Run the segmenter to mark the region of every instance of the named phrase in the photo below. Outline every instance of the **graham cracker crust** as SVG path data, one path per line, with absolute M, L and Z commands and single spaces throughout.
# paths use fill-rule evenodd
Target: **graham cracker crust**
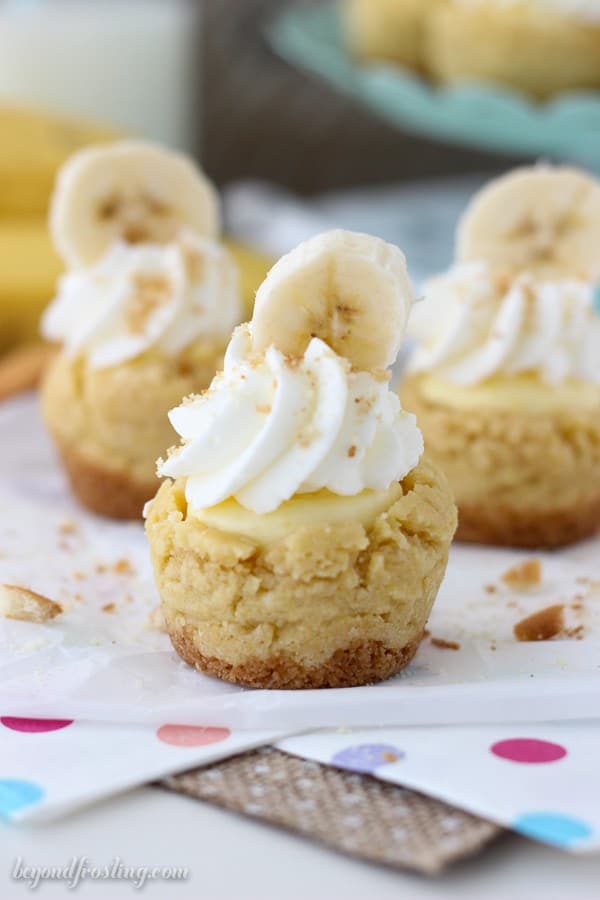
M 306 668 L 288 655 L 281 654 L 265 659 L 251 659 L 239 664 L 232 664 L 215 657 L 208 657 L 200 653 L 194 643 L 191 628 L 174 629 L 167 624 L 170 638 L 175 650 L 185 662 L 205 674 L 246 687 L 290 690 L 360 686 L 382 681 L 396 674 L 409 664 L 417 652 L 423 633 L 402 648 L 390 648 L 378 640 L 356 641 L 347 647 L 338 650 L 320 666 L 315 668 Z
M 600 496 L 596 495 L 577 507 L 539 512 L 518 510 L 508 507 L 459 505 L 459 521 L 456 537 L 458 541 L 533 549 L 550 549 L 568 546 L 593 535 L 600 529 Z
M 158 485 L 158 480 L 145 483 L 137 482 L 125 473 L 115 471 L 90 462 L 75 451 L 68 450 L 59 444 L 58 448 L 74 494 L 83 505 L 97 514 L 116 519 L 141 519 L 144 504 L 155 495 Z

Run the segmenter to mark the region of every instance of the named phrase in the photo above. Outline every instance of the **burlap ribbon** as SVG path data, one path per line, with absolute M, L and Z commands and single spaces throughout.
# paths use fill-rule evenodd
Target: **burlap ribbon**
M 481 851 L 502 832 L 499 827 L 410 790 L 380 781 L 370 776 L 351 773 L 294 757 L 272 748 L 263 748 L 202 768 L 171 777 L 160 783 L 165 787 L 295 832 L 323 843 L 336 850 L 374 862 L 434 875 L 453 863 Z

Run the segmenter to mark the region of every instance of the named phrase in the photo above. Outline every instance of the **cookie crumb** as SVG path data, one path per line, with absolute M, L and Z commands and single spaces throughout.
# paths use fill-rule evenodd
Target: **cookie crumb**
M 513 632 L 516 640 L 522 642 L 545 641 L 559 636 L 564 631 L 564 606 L 560 603 L 543 609 L 521 620 L 514 625 Z
M 74 521 L 69 519 L 65 519 L 59 523 L 58 528 L 58 533 L 65 536 L 77 534 L 77 525 Z
M 52 619 L 63 612 L 63 608 L 59 603 L 23 587 L 15 585 L 2 584 L 0 588 L 0 615 L 6 618 L 37 623 L 43 623 Z
M 460 643 L 435 637 L 431 637 L 431 643 L 432 645 L 442 649 L 459 650 L 460 648 Z
M 541 584 L 541 563 L 539 559 L 529 559 L 507 570 L 501 577 L 504 582 L 517 590 L 526 590 Z
M 565 629 L 561 636 L 577 640 L 583 640 L 585 636 L 585 630 L 584 626 L 580 624 L 571 628 Z
M 114 602 L 110 602 L 105 604 L 101 607 L 101 608 L 103 612 L 108 613 L 114 613 L 116 610 L 116 606 Z
M 119 574 L 134 575 L 134 569 L 130 561 L 126 557 L 118 560 L 113 566 L 113 571 L 115 574 Z
M 498 588 L 495 584 L 489 583 L 491 584 L 486 584 L 484 587 L 485 592 L 489 594 L 494 594 L 498 592 Z

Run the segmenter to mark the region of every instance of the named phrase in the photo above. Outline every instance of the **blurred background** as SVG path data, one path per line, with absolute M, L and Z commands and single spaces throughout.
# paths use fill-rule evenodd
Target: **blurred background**
M 294 67 L 275 54 L 265 36 L 265 28 L 274 23 L 281 12 L 332 6 L 324 0 L 205 0 L 205 78 L 203 146 L 205 167 L 221 185 L 246 176 L 267 179 L 304 195 L 356 185 L 376 184 L 473 171 L 492 171 L 509 164 L 504 157 L 416 136 L 389 124 L 355 98 L 347 96 L 314 73 Z
M 61 268 L 46 234 L 46 213 L 56 169 L 79 146 L 125 134 L 142 135 L 185 150 L 196 157 L 223 191 L 226 228 L 244 271 L 246 291 L 251 295 L 272 258 L 308 235 L 331 225 L 371 231 L 402 244 L 415 282 L 450 262 L 455 221 L 472 191 L 489 176 L 532 157 L 567 159 L 593 166 L 600 157 L 600 23 L 564 22 L 551 39 L 532 18 L 502 22 L 484 37 L 497 42 L 498 71 L 467 67 L 469 44 L 459 47 L 464 72 L 438 70 L 436 60 L 450 58 L 457 40 L 448 30 L 449 52 L 428 59 L 425 51 L 430 19 L 453 0 L 207 0 L 0 0 L 0 352 L 35 338 L 40 309 L 50 299 Z M 542 60 L 553 50 L 547 91 L 542 69 L 521 83 L 512 77 L 512 61 L 540 38 L 537 57 Z M 575 72 L 557 70 L 574 45 L 583 64 Z M 500 46 L 506 25 L 523 28 L 523 41 Z

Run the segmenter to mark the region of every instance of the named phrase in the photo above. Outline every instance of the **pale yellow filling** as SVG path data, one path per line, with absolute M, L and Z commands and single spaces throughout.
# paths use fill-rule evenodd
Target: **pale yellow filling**
M 275 511 L 260 515 L 245 508 L 232 498 L 212 507 L 195 512 L 189 516 L 216 530 L 248 538 L 258 544 L 266 545 L 283 538 L 304 527 L 334 526 L 350 522 L 362 524 L 366 528 L 370 527 L 378 516 L 389 508 L 403 493 L 401 485 L 395 482 L 387 491 L 374 491 L 366 490 L 355 496 L 340 496 L 324 490 L 308 494 L 299 494 L 284 503 Z
M 463 387 L 433 375 L 419 376 L 419 388 L 422 396 L 433 403 L 456 408 L 484 408 L 511 411 L 550 412 L 558 409 L 575 410 L 597 410 L 600 406 L 600 385 L 578 380 L 568 380 L 557 385 L 550 385 L 542 381 L 534 375 L 524 374 L 509 377 L 501 376 L 494 377 L 474 386 Z

